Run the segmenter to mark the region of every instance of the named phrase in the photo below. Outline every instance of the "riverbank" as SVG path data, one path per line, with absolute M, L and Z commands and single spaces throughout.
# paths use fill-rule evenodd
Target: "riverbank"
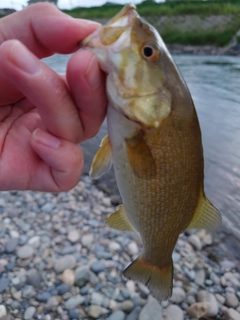
M 141 241 L 135 233 L 119 232 L 105 226 L 105 218 L 115 210 L 118 199 L 114 195 L 108 196 L 97 188 L 88 176 L 83 176 L 78 185 L 72 191 L 56 194 L 33 192 L 2 192 L 0 206 L 1 233 L 0 286 L 0 319 L 8 313 L 8 320 L 13 319 L 19 320 L 24 319 L 64 320 L 75 319 L 141 320 L 145 319 L 158 320 L 185 320 L 203 317 L 202 319 L 240 319 L 240 285 L 239 262 L 218 250 L 219 242 L 214 236 L 202 230 L 181 235 L 173 254 L 174 268 L 174 279 L 173 296 L 169 301 L 158 303 L 150 296 L 147 288 L 122 277 L 122 271 L 141 252 Z

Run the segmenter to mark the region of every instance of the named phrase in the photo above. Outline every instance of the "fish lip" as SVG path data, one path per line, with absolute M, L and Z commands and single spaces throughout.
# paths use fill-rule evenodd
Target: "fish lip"
M 123 9 L 111 19 L 104 25 L 100 27 L 91 34 L 86 38 L 79 43 L 80 47 L 90 49 L 99 48 L 104 47 L 100 40 L 99 34 L 100 34 L 102 28 L 107 27 L 117 27 L 121 26 L 124 27 L 129 27 L 131 28 L 135 20 L 135 18 L 139 17 L 139 16 L 136 10 L 136 6 L 132 3 L 127 3 L 129 4 L 125 5 Z

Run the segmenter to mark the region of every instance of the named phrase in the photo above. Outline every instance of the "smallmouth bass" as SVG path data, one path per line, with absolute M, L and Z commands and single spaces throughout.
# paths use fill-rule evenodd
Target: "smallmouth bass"
M 128 4 L 118 14 L 83 41 L 82 46 L 96 54 L 102 69 L 107 73 L 107 93 L 109 104 L 107 113 L 108 135 L 103 139 L 99 150 L 94 158 L 90 172 L 91 178 L 98 178 L 108 170 L 113 163 L 117 184 L 124 204 L 106 220 L 109 226 L 119 230 L 139 232 L 143 243 L 143 250 L 140 256 L 128 266 L 124 273 L 125 277 L 141 282 L 147 286 L 154 297 L 160 301 L 168 299 L 172 292 L 173 269 L 172 254 L 179 235 L 189 228 L 202 228 L 213 229 L 221 223 L 221 215 L 205 196 L 203 184 L 203 154 L 200 128 L 195 108 L 191 96 L 185 83 L 160 36 L 156 30 L 139 16 L 133 4 Z

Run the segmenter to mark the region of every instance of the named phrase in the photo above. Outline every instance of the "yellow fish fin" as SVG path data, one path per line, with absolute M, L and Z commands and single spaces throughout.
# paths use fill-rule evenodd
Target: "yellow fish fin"
M 110 227 L 114 229 L 125 231 L 135 231 L 135 230 L 130 221 L 129 218 L 128 218 L 123 205 L 120 205 L 117 210 L 117 211 L 110 215 L 106 220 L 106 224 Z
M 150 149 L 145 140 L 143 134 L 140 130 L 137 135 L 136 134 L 133 138 L 127 139 L 125 139 L 127 151 L 128 158 L 133 171 L 135 175 L 144 180 L 148 180 L 153 178 L 156 177 L 156 165 Z
M 159 301 L 166 300 L 171 296 L 172 292 L 173 269 L 173 265 L 172 260 L 169 266 L 163 268 L 157 267 L 159 266 L 152 265 L 147 262 L 140 256 L 135 260 L 124 270 L 123 274 L 128 278 L 133 280 L 138 281 L 146 285 L 149 289 L 154 297 Z
M 102 140 L 100 146 L 100 147 L 95 156 L 92 162 L 92 163 L 89 174 L 91 178 L 96 179 L 97 179 L 109 170 L 112 164 L 111 157 L 111 145 L 107 134 Z
M 187 229 L 195 228 L 199 229 L 204 228 L 204 229 L 213 230 L 219 227 L 221 223 L 221 214 L 204 195 L 201 195 L 199 201 L 199 202 L 192 220 L 189 225 Z

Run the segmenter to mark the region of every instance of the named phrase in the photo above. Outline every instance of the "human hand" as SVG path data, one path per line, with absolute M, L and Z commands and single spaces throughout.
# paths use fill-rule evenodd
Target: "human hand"
M 46 3 L 32 5 L 21 11 L 0 19 L 0 190 L 22 190 L 61 191 L 71 189 L 79 180 L 83 166 L 83 155 L 78 143 L 91 137 L 97 133 L 105 116 L 106 108 L 106 101 L 104 83 L 104 76 L 100 70 L 96 58 L 88 51 L 78 51 L 71 58 L 68 64 L 66 75 L 59 75 L 43 63 L 40 59 L 56 53 L 72 53 L 78 49 L 78 43 L 98 27 L 97 23 L 79 19 L 74 19 L 61 12 L 54 6 Z

